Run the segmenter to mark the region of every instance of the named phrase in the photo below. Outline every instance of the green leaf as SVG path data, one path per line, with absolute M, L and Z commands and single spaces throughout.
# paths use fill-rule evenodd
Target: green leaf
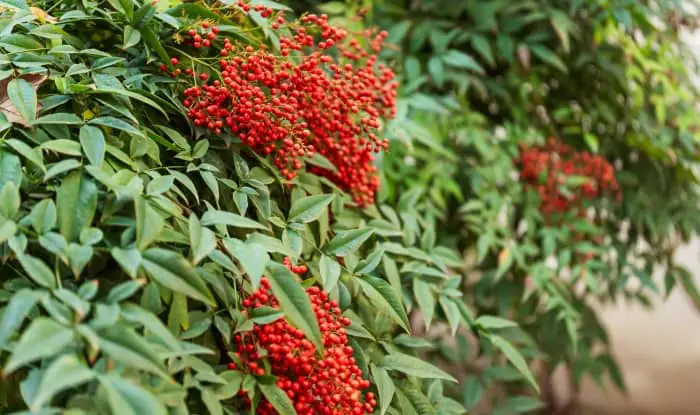
M 503 338 L 497 335 L 489 335 L 488 337 L 495 347 L 501 350 L 506 357 L 513 365 L 527 380 L 538 393 L 539 391 L 539 386 L 523 357 L 512 344 Z
M 43 158 L 41 153 L 35 151 L 24 142 L 16 139 L 9 139 L 4 142 L 20 155 L 38 167 L 43 171 L 46 170 L 43 162 Z
M 395 391 L 395 386 L 388 372 L 383 368 L 372 365 L 372 372 L 379 396 L 380 410 L 380 415 L 383 415 L 389 407 L 393 398 Z
M 16 223 L 8 220 L 0 227 L 0 245 L 6 241 L 10 238 L 14 236 L 18 228 Z
M 565 64 L 556 54 L 546 47 L 541 45 L 532 45 L 528 48 L 540 59 L 546 63 L 556 68 L 565 73 L 568 72 L 567 68 Z
M 215 249 L 217 242 L 216 235 L 210 229 L 202 227 L 195 214 L 191 214 L 189 218 L 189 234 L 191 247 L 190 251 L 191 251 L 190 255 L 194 264 L 196 264 L 209 255 L 209 253 Z
M 517 327 L 517 323 L 500 317 L 494 316 L 485 315 L 478 317 L 475 323 L 485 329 L 497 329 Z
M 22 324 L 25 319 L 34 308 L 36 304 L 45 294 L 44 292 L 26 289 L 23 289 L 13 294 L 8 305 L 4 307 L 0 324 L 0 346 L 5 347 L 7 341 Z
M 124 27 L 124 39 L 122 49 L 127 49 L 138 44 L 141 39 L 141 33 L 132 27 L 128 25 Z
M 341 267 L 339 263 L 326 255 L 322 255 L 322 256 L 319 262 L 319 266 L 321 278 L 321 281 L 325 291 L 330 292 L 334 289 L 339 279 L 341 271 Z
M 201 218 L 201 224 L 205 226 L 216 225 L 223 225 L 249 229 L 259 229 L 266 230 L 267 228 L 261 224 L 255 221 L 240 215 L 224 211 L 214 210 L 208 210 Z
M 395 352 L 384 357 L 381 361 L 380 366 L 388 370 L 392 370 L 401 372 L 407 375 L 419 378 L 437 379 L 441 379 L 456 383 L 456 379 L 447 373 L 436 367 L 418 358 L 401 353 Z
M 483 392 L 483 387 L 479 381 L 477 377 L 469 375 L 464 383 L 463 402 L 464 405 L 467 410 L 472 410 L 481 400 Z
M 30 407 L 36 413 L 45 403 L 49 403 L 56 394 L 64 390 L 75 387 L 91 380 L 94 378 L 93 372 L 82 363 L 73 355 L 63 355 L 53 361 L 41 378 L 41 382 L 36 392 L 33 396 Z
M 135 249 L 124 249 L 117 247 L 113 247 L 110 252 L 115 261 L 119 264 L 124 271 L 132 278 L 136 278 L 138 269 L 141 264 L 141 255 L 139 251 Z
M 294 203 L 291 208 L 289 214 L 288 222 L 295 222 L 308 223 L 317 220 L 334 198 L 334 194 L 320 194 L 301 198 Z
M 328 244 L 327 249 L 328 254 L 336 255 L 341 257 L 346 256 L 354 252 L 366 241 L 373 235 L 374 231 L 372 228 L 367 227 L 358 229 L 338 233 Z
M 123 131 L 127 133 L 136 135 L 140 137 L 144 137 L 144 134 L 138 129 L 129 123 L 121 119 L 115 117 L 109 116 L 95 118 L 89 121 L 89 125 L 97 125 L 119 130 Z
M 293 325 L 304 332 L 307 338 L 315 345 L 317 350 L 324 350 L 319 327 L 309 299 L 304 289 L 297 280 L 297 276 L 281 264 L 271 261 L 268 265 L 268 276 L 273 293 L 277 299 L 283 312 L 288 321 Z
M 166 373 L 161 359 L 151 346 L 131 328 L 127 328 L 122 325 L 117 324 L 109 327 L 100 333 L 99 338 L 99 348 L 111 358 L 127 366 L 153 373 L 168 379 L 168 374 Z
M 30 124 L 36 119 L 36 115 L 38 108 L 38 103 L 36 91 L 30 82 L 20 78 L 17 78 L 10 81 L 7 85 L 7 94 L 11 103 L 23 119 Z
M 56 285 L 56 278 L 50 268 L 39 258 L 29 255 L 21 254 L 23 255 L 18 255 L 17 259 L 22 267 L 30 278 L 39 285 L 48 288 L 54 288 Z
M 41 117 L 31 122 L 31 125 L 72 125 L 81 125 L 83 122 L 79 117 L 74 114 L 68 113 L 53 113 Z
M 80 128 L 79 137 L 83 152 L 90 163 L 95 166 L 100 167 L 104 160 L 106 148 L 105 138 L 100 128 L 89 125 L 85 125 Z
M 158 337 L 170 350 L 175 351 L 183 350 L 180 344 L 178 341 L 158 317 L 154 314 L 134 304 L 122 304 L 121 307 L 122 316 L 129 321 L 139 323 L 145 327 L 148 331 Z
M 259 383 L 258 386 L 263 395 L 266 399 L 273 407 L 279 415 L 296 415 L 296 411 L 292 403 L 286 393 L 279 388 L 276 384 L 267 384 Z
M 161 215 L 156 211 L 145 197 L 140 196 L 134 201 L 136 224 L 136 243 L 137 249 L 143 251 L 159 237 L 165 225 L 165 221 Z
M 423 316 L 425 324 L 427 330 L 429 330 L 434 314 L 436 305 L 436 299 L 431 284 L 424 280 L 419 278 L 413 278 L 413 292 Z
M 247 274 L 254 289 L 258 289 L 261 278 L 268 263 L 270 258 L 264 246 L 258 243 L 248 241 L 244 243 L 238 240 L 228 238 L 225 242 L 226 249 L 237 259 Z
M 5 375 L 12 373 L 16 369 L 34 361 L 50 357 L 59 353 L 74 341 L 74 334 L 72 330 L 58 323 L 51 319 L 43 317 L 37 317 L 23 333 L 16 345 L 5 366 L 4 371 Z
M 41 149 L 51 151 L 58 153 L 63 154 L 74 156 L 81 156 L 80 146 L 78 142 L 72 140 L 66 139 L 58 139 L 44 142 L 40 146 Z
M 20 159 L 17 155 L 6 151 L 0 150 L 0 190 L 4 187 L 7 182 L 14 182 L 17 187 L 20 187 L 22 180 L 22 167 Z
M 7 182 L 0 191 L 0 215 L 10 219 L 14 219 L 19 211 L 21 203 L 19 189 L 14 182 Z
M 128 415 L 141 415 L 145 414 L 154 415 L 167 415 L 167 411 L 163 404 L 144 388 L 138 386 L 127 380 L 115 375 L 99 376 L 100 381 L 107 393 L 107 397 L 111 410 L 111 414 Z
M 174 291 L 211 305 L 215 304 L 211 293 L 198 273 L 187 260 L 176 252 L 166 250 L 158 248 L 151 248 L 143 253 L 143 257 L 141 263 L 144 268 L 151 278 L 166 287 Z
M 46 172 L 44 176 L 43 181 L 47 181 L 59 175 L 76 169 L 81 166 L 81 162 L 75 159 L 66 159 L 61 161 L 50 166 Z
M 471 70 L 483 75 L 485 72 L 483 68 L 477 62 L 474 58 L 467 54 L 463 52 L 456 50 L 448 50 L 443 57 L 443 61 L 447 64 L 454 67 Z
M 363 291 L 374 304 L 387 312 L 406 332 L 410 332 L 410 326 L 406 312 L 402 302 L 399 296 L 389 284 L 384 280 L 380 278 L 372 276 L 363 276 L 365 277 L 352 279 L 358 282 L 362 287 Z
M 205 387 L 201 389 L 201 397 L 209 415 L 223 415 L 223 408 L 221 404 L 214 391 L 210 388 Z
M 87 176 L 80 171 L 75 171 L 66 177 L 57 191 L 56 203 L 58 212 L 58 223 L 60 232 L 68 242 L 74 242 L 79 240 L 79 236 L 83 229 L 91 225 L 97 206 L 98 189 L 96 184 Z
M 488 62 L 490 66 L 495 66 L 495 60 L 491 46 L 487 39 L 483 36 L 477 34 L 472 36 L 471 41 L 472 45 L 477 52 Z

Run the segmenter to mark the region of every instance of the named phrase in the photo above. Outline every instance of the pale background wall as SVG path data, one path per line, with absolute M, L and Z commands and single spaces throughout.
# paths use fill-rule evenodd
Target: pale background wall
M 602 320 L 607 324 L 615 350 L 626 379 L 630 393 L 627 398 L 608 392 L 601 391 L 591 382 L 583 387 L 581 401 L 591 415 L 617 414 L 644 415 L 700 415 L 700 316 L 681 290 L 677 290 L 666 300 L 656 302 L 654 311 L 648 312 L 639 307 L 621 304 L 614 308 L 602 309 Z M 700 238 L 679 249 L 677 260 L 692 269 L 697 280 L 700 284 Z M 687 35 L 687 41 L 700 56 L 700 32 Z

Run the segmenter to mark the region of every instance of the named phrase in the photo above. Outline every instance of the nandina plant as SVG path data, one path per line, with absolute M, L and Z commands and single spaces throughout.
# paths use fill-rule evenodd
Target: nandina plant
M 431 224 L 420 220 L 413 208 L 420 195 L 411 192 L 400 204 L 374 204 L 379 175 L 371 159 L 385 146 L 381 125 L 394 112 L 395 80 L 375 56 L 386 34 L 373 32 L 352 33 L 329 24 L 325 16 L 284 17 L 285 6 L 273 2 L 229 3 L 189 3 L 122 0 L 93 3 L 45 0 L 29 5 L 22 0 L 1 3 L 0 18 L 7 23 L 0 44 L 0 271 L 0 361 L 4 378 L 0 403 L 4 412 L 141 415 L 204 413 L 456 414 L 465 412 L 463 405 L 443 395 L 443 384 L 458 380 L 418 356 L 421 349 L 436 347 L 429 341 L 412 335 L 415 325 L 442 325 L 454 333 L 467 329 L 507 352 L 508 360 L 532 380 L 520 354 L 510 341 L 520 330 L 505 319 L 474 315 L 458 290 L 463 262 L 457 252 L 440 245 Z M 409 321 L 409 311 L 421 309 L 421 323 Z

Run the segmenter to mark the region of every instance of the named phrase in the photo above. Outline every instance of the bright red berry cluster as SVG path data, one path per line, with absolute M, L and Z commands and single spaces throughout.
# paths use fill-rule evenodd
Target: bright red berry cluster
M 620 194 L 618 185 L 616 180 L 614 167 L 602 157 L 585 152 L 576 150 L 552 137 L 545 145 L 529 147 L 521 146 L 521 156 L 518 162 L 520 173 L 520 178 L 526 186 L 536 190 L 541 200 L 540 209 L 545 216 L 549 216 L 554 213 L 561 213 L 573 210 L 580 214 L 584 214 L 583 201 L 592 200 L 607 194 L 619 198 Z M 562 189 L 566 184 L 567 178 L 577 176 L 589 179 L 585 183 L 574 187 L 567 187 L 568 192 L 564 193 Z
M 292 179 L 305 165 L 304 160 L 318 153 L 335 165 L 333 170 L 309 165 L 309 171 L 326 177 L 351 194 L 358 205 L 372 205 L 379 184 L 373 154 L 388 146 L 388 142 L 377 136 L 381 118 L 394 116 L 398 84 L 391 69 L 376 61 L 387 33 L 373 34 L 370 30 L 364 33 L 369 50 L 362 47 L 365 40 L 360 41 L 343 30 L 329 25 L 327 16 L 307 15 L 295 22 L 285 23 L 284 17 L 269 9 L 240 2 L 238 6 L 244 11 L 254 10 L 273 20 L 272 29 L 284 25 L 285 33 L 292 33 L 290 37 L 280 36 L 280 52 L 276 53 L 262 46 L 254 47 L 240 44 L 227 38 L 219 41 L 217 28 L 201 25 L 205 32 L 189 29 L 184 43 L 203 53 L 217 54 L 218 69 L 197 73 L 188 68 L 184 72 L 190 76 L 192 86 L 185 89 L 183 103 L 195 125 L 206 128 L 216 135 L 229 130 L 258 153 L 271 156 L 285 178 Z M 180 76 L 182 69 L 170 69 L 172 76 Z
M 370 382 L 362 378 L 362 373 L 357 365 L 344 327 L 350 325 L 350 320 L 342 316 L 338 304 L 329 298 L 327 293 L 315 286 L 306 289 L 321 331 L 324 348 L 324 357 L 320 356 L 312 342 L 306 339 L 302 331 L 293 327 L 283 318 L 268 324 L 256 325 L 252 331 L 234 335 L 233 342 L 237 362 L 229 364 L 229 368 L 243 370 L 258 376 L 266 375 L 266 366 L 271 374 L 277 377 L 277 384 L 289 397 L 299 415 L 359 415 L 372 413 L 377 401 L 372 393 L 368 391 L 362 399 L 362 391 L 370 386 Z M 248 312 L 264 306 L 275 308 L 280 306 L 271 291 L 269 281 L 263 277 L 260 289 L 245 298 L 242 303 Z M 277 411 L 264 399 L 256 410 L 259 415 L 274 415 Z M 307 272 L 306 266 L 293 266 L 286 260 L 286 265 L 296 273 Z

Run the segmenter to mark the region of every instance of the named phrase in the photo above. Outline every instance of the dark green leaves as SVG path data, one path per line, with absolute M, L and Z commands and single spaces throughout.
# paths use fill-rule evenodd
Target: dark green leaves
M 304 332 L 307 338 L 316 346 L 317 350 L 323 350 L 320 330 L 309 299 L 304 289 L 296 279 L 296 275 L 280 264 L 275 262 L 268 263 L 268 275 L 273 293 L 279 302 L 281 308 L 290 323 Z
M 152 248 L 143 253 L 141 264 L 150 277 L 167 288 L 208 304 L 213 305 L 214 303 L 211 293 L 198 273 L 189 263 L 185 258 L 175 252 L 157 248 Z
M 75 171 L 65 178 L 57 191 L 56 202 L 58 213 L 58 223 L 61 234 L 65 237 L 67 241 L 77 241 L 82 230 L 91 224 L 97 208 L 97 195 L 98 191 L 97 186 L 91 179 L 79 171 Z
M 223 225 L 241 228 L 252 229 L 267 229 L 265 226 L 255 221 L 240 215 L 229 212 L 217 210 L 208 210 L 201 218 L 201 222 L 203 226 L 216 225 Z

